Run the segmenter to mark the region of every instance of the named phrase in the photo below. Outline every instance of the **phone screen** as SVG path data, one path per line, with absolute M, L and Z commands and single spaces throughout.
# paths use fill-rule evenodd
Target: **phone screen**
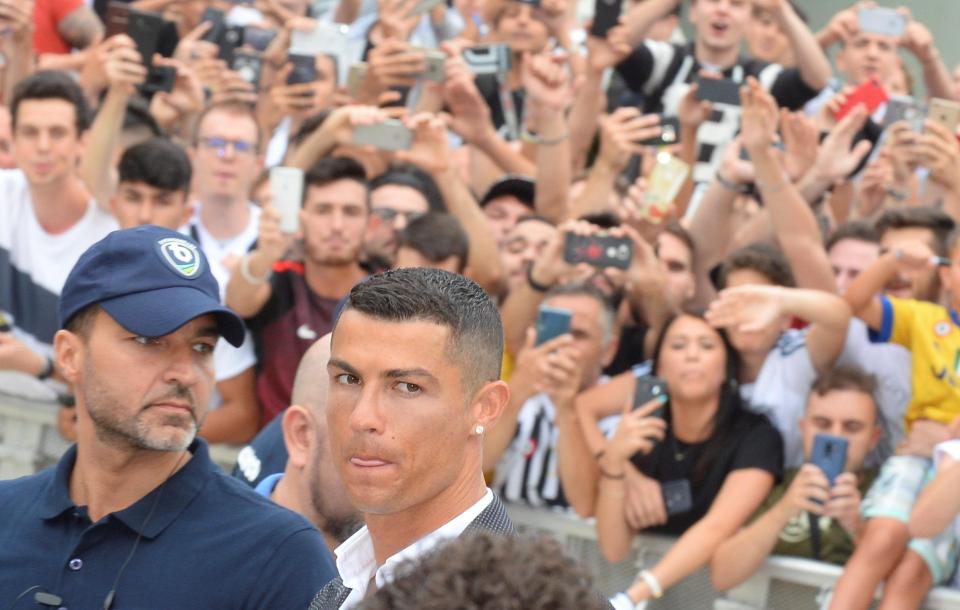
M 628 269 L 632 261 L 633 255 L 633 242 L 628 238 L 622 238 L 605 235 L 580 235 L 571 233 L 566 236 L 564 251 L 564 257 L 565 261 L 572 264 L 585 263 L 598 267 L 613 267 L 621 269 Z

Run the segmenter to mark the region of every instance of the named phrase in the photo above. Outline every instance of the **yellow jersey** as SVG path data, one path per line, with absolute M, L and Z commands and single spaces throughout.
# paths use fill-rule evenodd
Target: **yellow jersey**
M 947 424 L 960 415 L 960 317 L 953 311 L 929 302 L 882 296 L 881 303 L 883 312 L 881 327 L 878 331 L 871 331 L 871 340 L 878 342 L 890 342 L 904 346 L 911 352 L 912 366 L 912 398 L 906 412 L 905 421 L 908 428 L 917 419 L 927 419 Z

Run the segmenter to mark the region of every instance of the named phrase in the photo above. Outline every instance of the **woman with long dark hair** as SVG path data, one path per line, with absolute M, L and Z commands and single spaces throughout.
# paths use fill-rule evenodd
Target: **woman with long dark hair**
M 638 529 L 681 536 L 664 558 L 649 570 L 644 570 L 626 594 L 634 602 L 659 596 L 665 590 L 707 563 L 717 546 L 746 522 L 770 492 L 782 472 L 783 448 L 779 433 L 765 417 L 752 413 L 743 407 L 738 386 L 739 360 L 725 335 L 696 314 L 679 314 L 666 323 L 656 345 L 651 372 L 667 384 L 666 398 L 659 396 L 635 409 L 627 407 L 612 439 L 598 457 L 599 479 L 596 507 L 596 524 L 601 551 L 609 561 L 620 561 L 627 555 Z M 660 516 L 654 506 L 636 518 L 627 520 L 625 479 L 634 466 L 649 485 L 659 486 L 663 499 Z

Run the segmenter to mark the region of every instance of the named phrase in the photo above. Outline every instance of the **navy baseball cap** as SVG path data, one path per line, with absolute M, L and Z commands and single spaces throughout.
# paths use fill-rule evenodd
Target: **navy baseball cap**
M 244 324 L 238 315 L 220 303 L 218 283 L 198 245 L 180 233 L 156 226 L 147 225 L 112 232 L 87 250 L 78 260 L 68 276 L 60 295 L 59 312 L 62 329 L 80 311 L 91 305 L 98 304 L 115 320 L 128 331 L 149 337 L 160 337 L 171 333 L 193 319 L 206 314 L 215 314 L 220 335 L 237 348 L 244 340 Z

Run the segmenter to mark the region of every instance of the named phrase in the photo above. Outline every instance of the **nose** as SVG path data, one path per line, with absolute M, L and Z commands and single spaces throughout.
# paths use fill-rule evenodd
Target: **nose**
M 171 350 L 169 354 L 169 359 L 163 377 L 164 381 L 171 384 L 178 384 L 188 388 L 194 387 L 207 372 L 197 359 L 197 354 L 190 345 L 183 348 Z
M 343 226 L 344 222 L 343 214 L 340 210 L 335 210 L 330 216 L 330 227 L 336 230 L 340 230 Z
M 138 209 L 138 222 L 141 224 L 152 224 L 153 216 L 152 217 L 153 209 L 153 205 L 151 201 L 148 200 L 141 203 Z
M 50 147 L 51 141 L 50 135 L 44 130 L 39 130 L 40 132 L 37 139 L 37 147 L 42 150 L 46 150 Z
M 381 434 L 385 428 L 381 410 L 377 398 L 376 388 L 371 386 L 364 386 L 359 393 L 357 400 L 350 414 L 349 423 L 352 430 L 359 433 L 366 433 Z
M 399 232 L 403 230 L 408 224 L 406 215 L 402 213 L 397 213 L 393 220 L 393 227 L 395 231 Z

